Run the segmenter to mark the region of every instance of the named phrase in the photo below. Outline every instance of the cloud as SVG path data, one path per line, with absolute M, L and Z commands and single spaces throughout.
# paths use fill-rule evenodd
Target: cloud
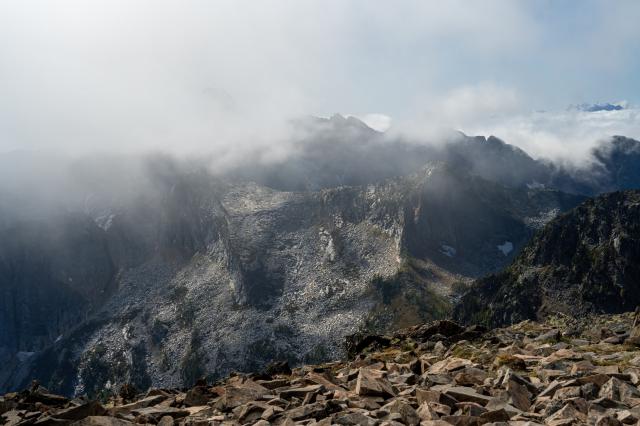
M 483 134 L 493 134 L 524 149 L 532 156 L 552 159 L 577 164 L 590 160 L 590 150 L 598 143 L 608 139 L 615 135 L 622 135 L 640 140 L 640 109 L 633 107 L 624 110 L 590 112 L 575 110 L 535 112 L 502 117 L 469 128 L 469 132 Z
M 269 147 L 288 137 L 288 119 L 308 114 L 329 115 L 335 112 L 359 111 L 376 126 L 387 127 L 383 115 L 401 115 L 397 109 L 406 104 L 413 91 L 397 80 L 403 75 L 429 91 L 438 84 L 442 71 L 415 61 L 438 61 L 446 55 L 446 44 L 478 55 L 516 50 L 535 38 L 534 23 L 526 10 L 504 0 L 492 0 L 481 6 L 459 1 L 442 3 L 407 0 L 386 5 L 372 2 L 330 0 L 326 2 L 270 0 L 255 2 L 237 0 L 172 2 L 168 1 L 80 0 L 43 1 L 27 0 L 0 3 L 0 151 L 19 149 L 64 150 L 69 152 L 166 150 L 172 152 L 194 152 Z M 382 115 L 368 114 L 373 111 L 384 111 Z
M 557 122 L 562 120 L 568 128 L 580 124 L 577 118 L 542 119 L 526 111 L 600 99 L 631 97 L 638 80 L 638 27 L 633 20 L 638 7 L 636 2 L 586 2 L 584 14 L 576 15 L 573 5 L 527 1 L 491 0 L 481 2 L 404 0 L 389 3 L 354 0 L 266 0 L 257 2 L 244 0 L 127 1 L 121 0 L 0 1 L 0 152 L 21 149 L 61 151 L 77 154 L 100 151 L 143 152 L 153 150 L 211 156 L 217 164 L 244 161 L 248 152 L 259 151 L 267 158 L 285 158 L 292 147 L 290 119 L 307 115 L 328 116 L 336 112 L 353 113 L 377 129 L 391 128 L 421 140 L 445 138 L 453 127 L 469 133 L 492 132 L 536 149 L 534 141 L 546 139 L 553 155 L 566 155 L 556 139 L 582 137 L 582 131 L 571 134 Z M 606 131 L 626 128 L 616 121 Z
M 574 106 L 559 110 L 532 111 L 524 95 L 514 88 L 488 82 L 474 86 L 465 86 L 454 89 L 441 96 L 425 96 L 413 109 L 421 112 L 411 119 L 402 121 L 394 120 L 394 126 L 388 133 L 392 135 L 406 137 L 417 143 L 442 143 L 455 136 L 454 129 L 469 135 L 496 136 L 513 145 L 520 147 L 534 157 L 578 165 L 591 160 L 590 152 L 595 145 L 616 135 L 640 139 L 640 109 L 626 101 L 611 102 L 625 108 L 620 110 L 586 111 Z
M 467 131 L 464 129 L 476 129 L 488 121 L 515 113 L 521 108 L 522 102 L 516 90 L 488 82 L 485 82 L 475 86 L 461 86 L 441 95 L 425 95 L 412 109 L 418 113 L 410 119 L 400 121 L 392 133 L 433 143 L 445 141 L 456 131 Z

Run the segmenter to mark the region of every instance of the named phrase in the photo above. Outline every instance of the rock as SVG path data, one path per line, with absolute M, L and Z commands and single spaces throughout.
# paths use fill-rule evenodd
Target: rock
M 506 389 L 509 395 L 509 402 L 515 407 L 523 411 L 528 411 L 531 405 L 531 395 L 526 386 L 522 384 L 517 382 L 515 379 L 511 378 L 506 385 Z
M 304 398 L 307 394 L 314 393 L 318 393 L 324 390 L 324 385 L 311 385 L 305 387 L 295 388 L 291 388 L 280 391 L 279 394 L 281 398 L 288 399 L 292 397 Z
M 427 402 L 425 402 L 420 405 L 416 411 L 418 417 L 422 420 L 436 420 L 440 418 L 440 414 Z M 450 412 L 445 414 L 446 415 L 450 414 Z
M 486 411 L 486 412 L 481 414 L 480 417 L 482 423 L 503 422 L 509 421 L 511 417 L 503 407 L 502 409 Z
M 449 396 L 459 401 L 464 402 L 474 402 L 478 403 L 483 406 L 487 404 L 492 398 L 488 396 L 480 394 L 472 388 L 468 387 L 457 386 L 443 385 L 439 385 L 432 388 L 437 388 L 436 390 L 440 391 Z
M 242 424 L 247 423 L 252 423 L 262 418 L 263 413 L 268 409 L 273 409 L 268 404 L 254 401 L 241 406 L 237 407 L 232 411 L 235 416 Z
M 300 407 L 294 408 L 285 412 L 286 417 L 294 421 L 298 421 L 310 418 L 320 418 L 325 417 L 327 413 L 324 404 L 318 403 L 311 403 L 313 404 L 304 405 Z
M 166 400 L 167 396 L 160 394 L 149 396 L 137 401 L 131 402 L 131 403 L 115 407 L 109 408 L 109 414 L 114 415 L 128 413 L 136 409 L 156 405 Z
M 465 386 L 482 385 L 487 377 L 487 373 L 483 370 L 477 368 L 471 367 L 466 367 L 455 375 L 454 379 L 457 385 Z
M 265 373 L 270 376 L 281 375 L 290 375 L 292 372 L 290 367 L 288 361 L 276 361 L 268 364 L 265 369 Z
M 153 406 L 155 407 L 148 407 L 136 409 L 132 411 L 135 415 L 147 418 L 152 419 L 157 423 L 162 417 L 167 416 L 177 419 L 188 416 L 190 413 L 188 410 L 171 407 Z
M 92 401 L 78 406 L 74 406 L 66 409 L 61 410 L 51 415 L 56 419 L 73 420 L 79 420 L 91 416 L 101 416 L 106 413 L 105 409 L 101 404 L 96 401 Z
M 571 404 L 566 404 L 563 408 L 557 411 L 546 419 L 546 423 L 549 425 L 553 425 L 560 426 L 558 425 L 570 424 L 573 422 L 586 422 L 586 415 L 580 412 Z
M 115 417 L 107 416 L 90 416 L 79 420 L 72 423 L 72 425 L 77 426 L 121 426 L 134 425 L 134 423 L 121 419 Z M 173 420 L 169 417 L 171 419 L 171 423 L 158 423 L 158 426 L 173 426 Z
M 395 399 L 394 401 L 390 403 L 383 406 L 382 409 L 387 411 L 390 413 L 395 413 L 399 414 L 402 422 L 407 425 L 416 425 L 420 423 L 420 418 L 416 411 L 413 407 L 407 403 L 399 399 Z
M 264 387 L 251 380 L 243 381 L 245 382 L 224 386 L 224 393 L 220 399 L 215 403 L 215 407 L 224 411 L 230 410 L 234 408 L 252 401 L 261 399 L 263 395 L 267 395 L 269 391 Z
M 441 419 L 451 425 L 458 426 L 479 426 L 483 423 L 479 417 L 469 416 L 459 416 L 456 415 L 452 416 L 445 416 Z
M 355 425 L 374 426 L 378 424 L 378 421 L 375 419 L 365 415 L 362 413 L 346 413 L 336 415 L 334 419 L 334 423 L 341 425 Z
M 360 368 L 356 384 L 355 393 L 363 396 L 367 395 L 374 396 L 390 397 L 395 396 L 395 392 L 388 380 L 384 376 L 383 372 L 366 368 Z
M 554 399 L 567 400 L 565 399 L 580 397 L 581 395 L 581 388 L 578 386 L 569 386 L 558 389 L 553 396 Z
M 174 419 L 170 416 L 163 416 L 158 423 L 158 426 L 173 426 L 174 424 Z
M 204 405 L 212 398 L 205 386 L 197 386 L 187 391 L 185 396 L 184 403 L 187 406 L 199 406 Z
M 595 423 L 595 426 L 622 426 L 622 423 L 614 417 L 612 416 L 607 415 L 603 415 L 598 418 Z

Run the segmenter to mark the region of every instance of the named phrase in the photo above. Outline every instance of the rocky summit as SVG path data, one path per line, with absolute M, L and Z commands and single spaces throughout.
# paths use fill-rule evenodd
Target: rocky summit
M 640 263 L 640 191 L 622 191 L 606 194 L 586 201 L 578 207 L 556 218 L 545 226 L 532 240 L 509 267 L 498 273 L 479 279 L 461 299 L 455 310 L 456 317 L 464 322 L 475 322 L 487 325 L 503 325 L 527 319 L 534 319 L 558 312 L 573 316 L 579 316 L 591 312 L 618 313 L 633 310 L 640 302 Z
M 557 315 L 542 323 L 525 321 L 509 327 L 490 330 L 477 326 L 466 327 L 444 320 L 403 329 L 390 335 L 352 335 L 345 341 L 350 360 L 305 366 L 291 370 L 285 362 L 270 364 L 263 373 L 247 375 L 236 374 L 215 383 L 200 380 L 190 389 L 150 389 L 142 393 L 127 383 L 118 389 L 106 388 L 98 400 L 70 399 L 53 394 L 36 382 L 24 391 L 7 394 L 0 398 L 1 423 L 5 425 L 83 425 L 110 426 L 131 424 L 186 425 L 467 425 L 546 425 L 555 426 L 581 424 L 602 425 L 637 424 L 640 418 L 640 330 L 638 314 L 600 315 L 577 319 Z

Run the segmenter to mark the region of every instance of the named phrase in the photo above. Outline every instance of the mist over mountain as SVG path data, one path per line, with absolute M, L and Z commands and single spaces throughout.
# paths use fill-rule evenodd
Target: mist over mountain
M 296 148 L 284 159 L 265 162 L 259 152 L 234 168 L 212 169 L 210 159 L 182 159 L 160 154 L 136 157 L 98 156 L 69 159 L 20 152 L 2 156 L 10 174 L 25 175 L 31 167 L 32 179 L 3 186 L 2 239 L 0 284 L 3 292 L 2 332 L 3 388 L 19 388 L 33 377 L 64 394 L 95 393 L 108 383 L 132 382 L 139 386 L 181 386 L 204 374 L 219 378 L 233 370 L 257 371 L 270 361 L 283 358 L 293 363 L 324 361 L 342 352 L 342 336 L 357 331 L 381 332 L 449 315 L 460 285 L 507 266 L 545 223 L 582 202 L 585 197 L 615 188 L 638 187 L 638 141 L 617 136 L 592 152 L 594 161 L 578 169 L 532 158 L 522 150 L 497 139 L 456 134 L 444 144 L 417 144 L 372 130 L 360 120 L 336 115 L 329 119 L 307 118 L 294 124 L 305 127 L 304 138 L 290 143 Z
M 187 425 L 200 416 L 203 424 L 320 424 L 362 424 L 412 424 L 428 421 L 483 424 L 485 419 L 534 422 L 550 418 L 555 426 L 584 420 L 601 426 L 637 423 L 640 361 L 622 346 L 638 343 L 640 314 L 623 314 L 640 306 L 638 233 L 640 176 L 639 3 L 633 0 L 570 2 L 488 0 L 483 2 L 402 0 L 390 3 L 355 0 L 234 0 L 169 2 L 162 0 L 9 0 L 0 2 L 0 425 L 79 424 L 90 426 L 138 424 Z M 624 322 L 591 340 L 592 335 L 547 333 L 560 316 L 563 330 L 601 314 L 623 313 L 602 321 Z M 488 332 L 483 326 L 510 326 Z M 533 327 L 524 320 L 545 320 Z

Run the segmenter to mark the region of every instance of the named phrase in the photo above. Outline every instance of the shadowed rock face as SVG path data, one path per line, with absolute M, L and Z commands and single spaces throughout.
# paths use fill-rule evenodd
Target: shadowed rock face
M 583 315 L 588 312 L 602 312 L 613 313 L 633 310 L 640 302 L 640 191 L 626 191 L 612 193 L 588 200 L 573 210 L 556 218 L 544 227 L 523 250 L 514 263 L 503 272 L 480 279 L 469 292 L 464 295 L 455 310 L 456 317 L 464 321 L 491 324 L 505 324 L 527 319 L 541 318 L 551 313 L 559 312 L 571 315 Z

